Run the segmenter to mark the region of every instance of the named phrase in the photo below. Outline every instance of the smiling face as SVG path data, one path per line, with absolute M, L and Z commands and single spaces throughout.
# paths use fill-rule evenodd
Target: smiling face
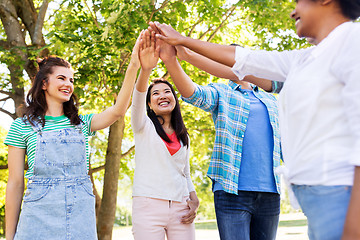
M 151 88 L 150 97 L 150 102 L 148 103 L 150 107 L 155 113 L 156 115 L 161 116 L 171 115 L 172 112 L 175 107 L 176 103 L 175 97 L 171 90 L 171 89 L 167 84 L 163 83 L 157 83 Z
M 52 67 L 52 71 L 53 72 L 48 75 L 48 79 L 43 85 L 42 89 L 44 90 L 46 99 L 47 102 L 52 101 L 58 102 L 59 103 L 63 103 L 69 101 L 72 94 L 73 94 L 74 88 L 74 84 L 73 86 L 74 80 L 73 75 L 74 73 L 72 69 L 70 68 L 59 66 L 56 66 Z
M 315 38 L 316 34 L 319 30 L 318 26 L 321 18 L 323 7 L 320 0 L 298 0 L 295 8 L 291 14 L 291 16 L 295 21 L 295 25 L 297 33 L 299 37 L 306 37 Z

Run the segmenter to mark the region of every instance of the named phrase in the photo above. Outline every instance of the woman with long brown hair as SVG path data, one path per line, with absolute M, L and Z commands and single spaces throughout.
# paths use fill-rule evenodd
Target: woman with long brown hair
M 98 114 L 79 115 L 74 90 L 74 72 L 69 62 L 57 57 L 49 57 L 38 61 L 39 69 L 32 86 L 27 96 L 24 116 L 15 120 L 12 124 L 5 142 L 8 147 L 8 157 L 9 175 L 6 193 L 6 239 L 97 239 L 95 213 L 95 198 L 92 191 L 92 184 L 88 175 L 89 161 L 88 137 L 94 135 L 95 131 L 108 127 L 126 113 L 139 66 L 138 52 L 139 46 L 137 40 L 125 77 L 122 87 L 114 105 Z M 24 169 L 25 155 L 29 166 L 25 176 L 28 180 L 26 193 L 23 198 L 24 187 Z

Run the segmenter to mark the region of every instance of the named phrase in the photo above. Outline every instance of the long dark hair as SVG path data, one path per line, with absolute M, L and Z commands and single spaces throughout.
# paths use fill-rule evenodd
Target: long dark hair
M 158 78 L 160 79 L 154 79 L 152 84 L 148 88 L 146 98 L 146 109 L 148 117 L 151 119 L 159 136 L 166 142 L 171 142 L 170 138 L 166 134 L 158 118 L 161 118 L 161 116 L 157 116 L 153 110 L 149 106 L 151 98 L 151 90 L 155 84 L 163 83 L 169 86 L 175 99 L 176 103 L 175 107 L 171 113 L 171 124 L 175 131 L 178 140 L 182 142 L 184 146 L 189 147 L 188 133 L 186 128 L 181 114 L 180 107 L 175 91 L 170 83 L 164 79 Z
M 31 88 L 28 93 L 26 97 L 26 102 L 27 106 L 24 106 L 23 115 L 33 126 L 35 121 L 43 126 L 44 128 L 45 124 L 45 114 L 48 108 L 45 95 L 43 88 L 43 84 L 48 82 L 49 78 L 49 74 L 53 74 L 53 68 L 57 66 L 71 68 L 70 62 L 55 56 L 51 56 L 37 61 L 39 69 L 34 80 Z M 69 118 L 72 125 L 76 125 L 80 124 L 81 120 L 78 114 L 78 110 L 77 105 L 78 105 L 76 96 L 72 93 L 70 100 L 63 103 L 63 107 L 64 115 Z

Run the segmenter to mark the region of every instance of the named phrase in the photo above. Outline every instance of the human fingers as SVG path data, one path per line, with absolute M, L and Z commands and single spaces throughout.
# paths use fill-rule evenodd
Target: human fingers
M 156 32 L 152 31 L 150 33 L 150 40 L 151 38 L 150 46 L 153 48 L 155 48 L 155 33 Z
M 144 30 L 142 30 L 137 38 L 133 48 L 133 52 L 135 52 L 136 49 L 138 51 L 140 47 L 141 38 Z
M 196 217 L 196 212 L 192 211 L 189 211 L 188 213 L 181 218 L 181 222 L 185 224 L 188 224 L 193 222 Z
M 146 43 L 146 48 L 149 48 L 151 45 L 151 35 L 150 31 L 146 30 L 145 31 L 146 35 L 145 39 Z
M 149 27 L 147 28 L 152 30 L 150 31 L 153 31 L 157 34 L 161 34 L 160 30 L 157 28 L 154 22 L 149 22 Z

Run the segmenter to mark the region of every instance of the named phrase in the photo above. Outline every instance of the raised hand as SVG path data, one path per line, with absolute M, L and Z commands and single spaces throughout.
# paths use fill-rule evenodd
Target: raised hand
M 156 38 L 156 48 L 159 48 L 160 50 L 159 55 L 162 61 L 165 62 L 176 59 L 176 48 L 168 44 L 164 41 L 158 38 Z M 159 30 L 155 27 L 155 30 L 152 29 L 154 28 L 149 27 L 148 30 L 149 32 L 150 30 L 153 35 L 159 34 Z
M 141 66 L 143 70 L 151 70 L 156 67 L 159 57 L 160 46 L 155 46 L 155 32 L 151 32 L 148 30 L 144 30 L 143 34 L 141 35 L 140 44 L 140 52 L 139 50 L 140 60 Z
M 175 46 L 177 57 L 181 60 L 186 60 L 189 54 L 189 52 L 190 52 L 192 51 L 187 48 L 183 46 L 179 45 L 178 45 L 176 46 Z
M 140 42 L 142 35 L 144 32 L 144 30 L 142 30 L 139 35 L 133 48 L 131 56 L 130 64 L 132 64 L 137 70 L 140 66 L 139 52 L 140 48 Z
M 158 22 L 149 22 L 149 26 L 156 32 L 156 38 L 159 39 L 160 39 L 171 45 L 175 46 L 177 45 L 181 45 L 181 43 L 186 37 L 183 36 L 169 25 L 165 24 L 162 24 Z

